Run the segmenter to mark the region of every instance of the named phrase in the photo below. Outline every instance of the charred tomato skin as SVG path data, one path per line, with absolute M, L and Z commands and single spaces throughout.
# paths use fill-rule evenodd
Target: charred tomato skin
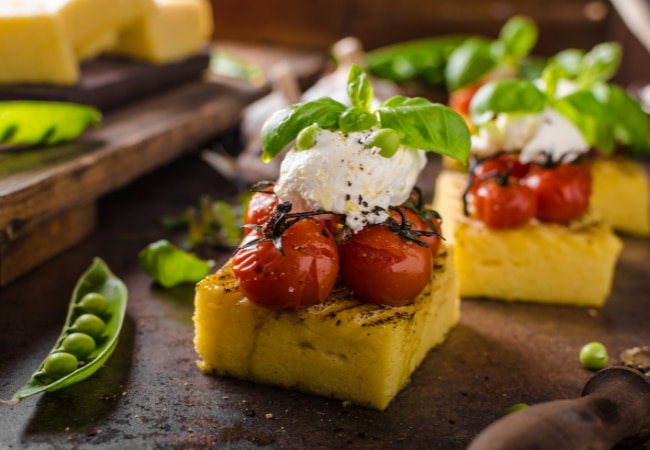
M 401 306 L 411 303 L 425 288 L 430 278 L 432 270 L 432 255 L 428 248 L 402 237 L 383 225 L 374 225 L 365 228 L 349 237 L 340 244 L 341 270 L 343 280 L 361 301 L 390 306 Z
M 501 181 L 497 178 L 492 178 L 481 183 L 473 193 L 475 216 L 488 227 L 494 229 L 510 229 L 521 228 L 530 222 L 537 215 L 537 202 L 535 193 L 527 186 L 520 184 L 515 179 Z
M 285 230 L 281 237 L 282 252 L 269 240 L 261 241 L 247 247 L 251 242 L 263 236 L 258 230 L 252 230 L 245 236 L 241 246 L 232 259 L 233 275 L 242 294 L 254 303 L 275 310 L 293 310 L 321 303 L 330 293 L 337 279 L 339 271 L 339 256 L 336 243 L 330 232 L 320 223 L 309 218 L 297 222 Z
M 537 200 L 537 218 L 541 221 L 546 222 L 567 223 L 580 217 L 588 210 L 591 191 L 591 174 L 589 165 L 585 162 L 572 162 L 570 163 L 563 163 L 550 167 L 532 164 L 526 175 L 522 178 L 522 182 L 535 192 Z

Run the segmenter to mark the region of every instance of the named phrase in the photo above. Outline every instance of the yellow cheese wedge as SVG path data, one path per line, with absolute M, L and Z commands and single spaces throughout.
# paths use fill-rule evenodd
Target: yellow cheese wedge
M 118 32 L 138 19 L 151 12 L 154 7 L 153 0 L 40 0 L 55 14 L 60 18 L 78 59 L 92 58 L 114 46 L 116 42 Z
M 394 397 L 409 381 L 411 375 L 432 348 L 441 343 L 459 318 L 459 300 L 452 251 L 442 250 L 434 261 L 434 273 L 429 283 L 413 304 L 400 307 L 384 307 L 358 301 L 346 287 L 338 286 L 322 304 L 297 311 L 278 312 L 256 305 L 243 297 L 234 280 L 229 263 L 197 285 L 195 300 L 195 347 L 200 359 L 198 366 L 207 373 L 238 378 L 337 399 L 381 410 L 385 409 Z
M 526 301 L 599 307 L 603 305 L 610 293 L 617 259 L 622 247 L 622 242 L 612 231 L 610 226 L 599 220 L 587 218 L 568 225 L 534 222 L 522 228 L 510 230 L 494 230 L 487 227 L 480 221 L 466 218 L 462 213 L 461 197 L 467 175 L 450 170 L 443 170 L 436 181 L 434 206 L 443 216 L 443 234 L 454 243 L 461 297 L 483 297 L 512 301 Z
M 155 0 L 155 8 L 150 14 L 125 29 L 120 35 L 117 43 L 113 50 L 116 53 L 133 57 L 155 63 L 164 63 L 182 59 L 197 53 L 206 42 L 208 36 L 212 30 L 211 26 L 212 20 L 210 8 L 200 0 Z
M 591 166 L 592 176 L 592 195 L 590 201 L 595 211 L 616 230 L 625 233 L 642 237 L 650 237 L 650 188 L 647 174 L 640 164 L 632 160 L 622 157 L 595 158 Z
M 44 6 L 37 2 L 26 0 L 3 0 L 0 5 L 0 83 L 10 84 L 23 83 L 39 84 L 44 83 L 71 85 L 77 82 L 79 71 L 73 48 L 68 39 L 63 25 L 57 16 Z

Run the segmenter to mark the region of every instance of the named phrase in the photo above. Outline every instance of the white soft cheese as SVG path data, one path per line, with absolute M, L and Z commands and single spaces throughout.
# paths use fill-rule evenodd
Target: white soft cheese
M 489 156 L 501 151 L 516 151 L 521 150 L 520 157 L 521 162 L 532 162 L 545 163 L 549 157 L 554 161 L 560 161 L 568 162 L 589 151 L 589 145 L 578 128 L 564 116 L 555 109 L 547 107 L 541 114 L 521 114 L 517 115 L 499 114 L 495 120 L 479 128 L 478 133 L 472 137 L 472 154 L 481 157 Z
M 346 216 L 346 223 L 352 231 L 357 232 L 367 224 L 383 222 L 387 217 L 386 209 L 392 205 L 398 205 L 407 200 L 422 170 L 426 164 L 426 157 L 424 151 L 411 148 L 400 147 L 394 156 L 386 158 L 378 154 L 380 149 L 376 147 L 364 148 L 364 143 L 371 131 L 358 132 L 343 134 L 338 131 L 324 130 L 318 134 L 315 146 L 307 150 L 298 151 L 294 148 L 289 151 L 282 162 L 279 179 L 275 191 L 280 201 L 290 201 L 298 210 L 314 210 L 321 209 Z

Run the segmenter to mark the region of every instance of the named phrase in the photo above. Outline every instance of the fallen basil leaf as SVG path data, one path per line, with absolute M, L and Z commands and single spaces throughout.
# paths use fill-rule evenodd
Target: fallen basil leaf
M 89 126 L 99 123 L 101 119 L 101 113 L 93 107 L 71 103 L 36 101 L 6 101 L 0 103 L 0 143 L 12 145 L 52 145 L 75 139 Z
M 139 263 L 144 272 L 165 288 L 169 288 L 184 283 L 195 283 L 207 276 L 212 268 L 212 263 L 198 258 L 191 254 L 175 246 L 168 241 L 163 239 L 150 244 L 143 250 L 139 254 Z

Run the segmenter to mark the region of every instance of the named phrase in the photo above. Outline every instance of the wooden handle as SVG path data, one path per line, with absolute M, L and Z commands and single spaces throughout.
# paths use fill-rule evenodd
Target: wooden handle
M 622 443 L 637 444 L 650 438 L 650 379 L 638 371 L 624 367 L 616 367 L 602 370 L 592 377 L 586 385 L 581 398 L 569 400 L 561 400 L 538 404 L 509 415 L 487 427 L 469 446 L 467 450 L 521 450 L 528 449 L 545 450 L 609 450 L 617 444 Z

